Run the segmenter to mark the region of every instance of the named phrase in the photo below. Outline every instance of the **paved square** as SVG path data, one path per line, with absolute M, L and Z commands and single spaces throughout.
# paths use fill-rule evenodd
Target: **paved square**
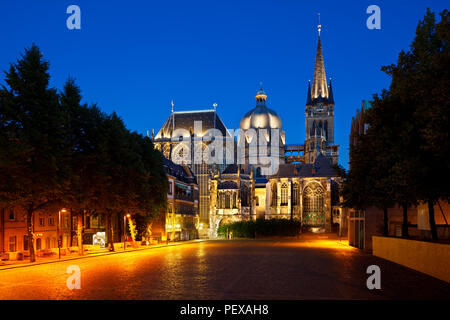
M 208 241 L 154 249 L 110 255 L 0 271 L 0 299 L 450 299 L 450 284 L 388 261 L 370 255 L 326 237 L 302 235 L 301 239 L 289 240 L 252 240 Z M 374 264 L 381 268 L 381 290 L 370 290 L 366 288 L 367 267 Z M 81 289 L 70 291 L 66 285 L 68 265 L 78 265 L 81 270 Z

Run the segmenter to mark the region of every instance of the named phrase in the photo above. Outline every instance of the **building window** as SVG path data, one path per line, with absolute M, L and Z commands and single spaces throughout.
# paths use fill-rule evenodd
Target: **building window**
M 45 226 L 45 218 L 41 216 L 39 218 L 39 226 Z
M 13 221 L 16 220 L 16 213 L 14 209 L 10 209 L 9 211 L 9 215 L 8 216 L 9 220 Z
M 9 250 L 10 252 L 14 252 L 17 251 L 17 240 L 16 236 L 10 236 L 9 239 Z
M 50 249 L 50 238 L 48 237 L 46 237 L 46 249 Z
M 170 159 L 170 144 L 165 144 L 163 148 L 163 153 L 165 158 Z
M 245 207 L 249 206 L 249 192 L 247 187 L 243 187 L 240 192 L 241 202 L 241 206 Z
M 299 186 L 297 182 L 293 184 L 293 188 L 292 199 L 293 199 L 292 203 L 294 206 L 299 205 Z
M 230 195 L 231 194 L 227 193 L 225 195 L 225 208 L 227 209 L 231 208 L 231 202 Z
M 55 224 L 55 218 L 51 216 L 50 216 L 48 220 L 48 225 L 50 226 L 54 226 Z
M 24 235 L 23 240 L 23 250 L 25 251 L 29 250 L 29 246 L 28 237 L 27 235 Z
M 169 195 L 172 195 L 173 191 L 173 185 L 170 179 L 169 182 Z
M 288 205 L 288 187 L 287 183 L 283 183 L 281 187 L 281 205 L 284 206 Z
M 41 250 L 42 246 L 42 242 L 41 238 L 37 238 L 39 239 L 36 239 L 36 250 Z
M 324 192 L 322 187 L 319 184 L 315 183 L 305 188 L 304 192 L 303 201 L 303 221 L 305 225 L 316 226 L 320 226 L 325 224 L 324 203 Z
M 277 186 L 274 182 L 272 185 L 271 196 L 271 205 L 272 207 L 276 207 L 277 203 Z
M 257 195 L 255 198 L 256 206 L 259 206 L 259 198 Z

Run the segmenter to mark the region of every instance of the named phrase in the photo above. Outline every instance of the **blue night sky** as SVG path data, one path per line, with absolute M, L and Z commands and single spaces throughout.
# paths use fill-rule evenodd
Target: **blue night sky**
M 446 1 L 274 1 L 248 1 L 242 0 L 210 1 L 92 1 L 72 0 L 36 1 L 2 0 L 0 4 L 0 25 L 2 44 L 0 52 L 0 70 L 6 70 L 33 41 L 39 46 L 50 63 L 51 85 L 60 90 L 69 75 L 75 77 L 82 90 L 84 101 L 90 103 L 97 102 L 102 110 L 108 112 L 116 111 L 130 129 L 144 134 L 154 127 L 156 133 L 170 114 L 170 100 L 174 100 L 176 111 L 212 108 L 214 102 L 218 103 L 218 113 L 228 128 L 238 128 L 241 117 L 256 104 L 254 98 L 261 80 L 268 97 L 268 106 L 280 115 L 288 144 L 303 143 L 305 136 L 304 112 L 308 80 L 312 80 L 317 40 L 317 12 L 321 12 L 322 42 L 327 78 L 332 77 L 335 104 L 335 142 L 340 145 L 340 163 L 347 168 L 348 156 L 348 136 L 352 117 L 363 99 L 368 99 L 389 85 L 389 78 L 380 71 L 381 66 L 394 63 L 401 49 L 407 49 L 413 38 L 418 21 L 429 7 L 436 13 L 445 8 Z M 76 3 L 81 9 L 81 30 L 67 30 L 66 25 L 66 7 Z M 381 8 L 381 30 L 366 29 L 366 8 L 374 3 Z M 0 82 L 4 83 L 3 73 Z

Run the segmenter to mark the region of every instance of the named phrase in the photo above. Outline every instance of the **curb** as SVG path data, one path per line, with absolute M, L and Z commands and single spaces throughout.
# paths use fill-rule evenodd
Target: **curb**
M 161 248 L 165 248 L 173 246 L 178 246 L 182 245 L 195 243 L 209 241 L 209 239 L 198 239 L 182 242 L 178 242 L 170 244 L 160 245 L 155 246 L 146 248 L 142 248 L 119 251 L 100 253 L 95 253 L 88 255 L 75 257 L 67 259 L 38 262 L 26 264 L 15 265 L 5 266 L 4 267 L 0 266 L 0 271 L 20 268 L 31 267 L 46 264 L 58 263 L 75 260 L 98 257 L 101 256 L 119 254 L 142 251 Z

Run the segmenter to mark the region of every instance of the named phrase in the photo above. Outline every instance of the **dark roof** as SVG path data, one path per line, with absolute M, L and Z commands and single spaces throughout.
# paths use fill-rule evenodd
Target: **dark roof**
M 176 164 L 170 160 L 164 157 L 163 158 L 163 164 L 166 174 L 174 177 L 178 180 L 189 184 L 197 184 L 196 178 L 195 176 L 189 167 Z
M 220 189 L 238 189 L 238 186 L 236 182 L 232 181 L 224 181 L 219 183 L 217 188 Z
M 254 178 L 255 180 L 255 188 L 258 188 L 265 187 L 268 181 L 265 177 L 256 177 Z
M 239 166 L 236 164 L 231 164 L 227 166 L 222 173 L 223 174 L 237 174 Z M 248 174 L 244 168 L 245 167 L 241 166 L 240 171 L 241 174 Z
M 200 110 L 197 111 L 173 112 L 166 121 L 163 126 L 157 134 L 155 138 L 156 140 L 164 138 L 171 138 L 172 130 L 182 129 L 186 130 L 192 134 L 194 131 L 194 121 L 201 121 L 202 130 L 202 134 L 207 130 L 216 128 L 221 132 L 224 137 L 229 135 L 227 129 L 215 110 Z M 172 125 L 174 121 L 175 125 Z
M 317 158 L 314 164 L 281 164 L 280 163 L 278 173 L 272 177 L 336 177 L 337 175 L 331 164 L 330 159 L 321 154 Z

